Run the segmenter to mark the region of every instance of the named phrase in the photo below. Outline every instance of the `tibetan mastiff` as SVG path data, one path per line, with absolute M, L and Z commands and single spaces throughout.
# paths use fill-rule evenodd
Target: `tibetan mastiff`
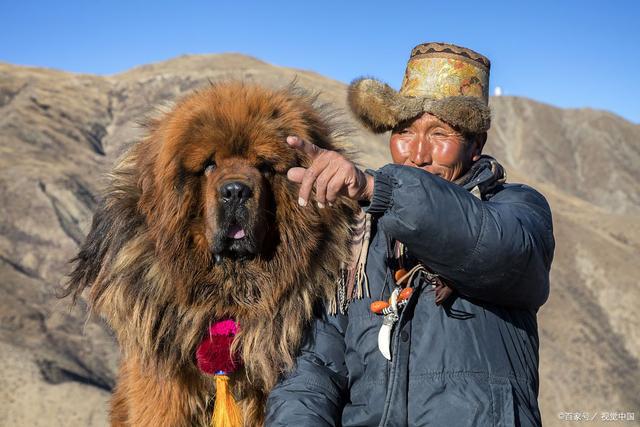
M 178 426 L 209 425 L 215 400 L 215 380 L 199 371 L 194 355 L 212 323 L 220 319 L 234 319 L 240 327 L 230 349 L 241 361 L 241 368 L 230 377 L 229 383 L 246 425 L 262 425 L 267 394 L 281 375 L 292 369 L 304 328 L 311 318 L 315 305 L 322 301 L 335 301 L 335 284 L 343 262 L 350 254 L 350 238 L 358 205 L 343 197 L 330 208 L 300 207 L 297 202 L 298 185 L 286 180 L 287 169 L 311 164 L 305 154 L 288 146 L 286 135 L 297 135 L 321 147 L 339 151 L 331 116 L 317 105 L 317 98 L 292 85 L 279 90 L 240 82 L 215 83 L 184 98 L 171 109 L 147 121 L 147 135 L 128 150 L 110 175 L 110 183 L 93 218 L 91 229 L 75 260 L 66 291 L 75 299 L 85 290 L 90 309 L 105 318 L 115 332 L 123 355 L 111 406 L 111 418 L 113 426 Z

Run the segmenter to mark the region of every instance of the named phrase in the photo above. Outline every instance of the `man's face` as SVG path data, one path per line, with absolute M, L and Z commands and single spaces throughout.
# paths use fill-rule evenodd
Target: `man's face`
M 465 141 L 463 135 L 435 116 L 428 113 L 424 113 L 415 119 L 402 123 L 394 129 L 390 138 L 390 149 L 394 163 L 409 166 L 417 167 L 450 181 L 454 181 L 465 173 L 473 162 L 479 160 L 484 142 L 483 138 L 472 141 Z

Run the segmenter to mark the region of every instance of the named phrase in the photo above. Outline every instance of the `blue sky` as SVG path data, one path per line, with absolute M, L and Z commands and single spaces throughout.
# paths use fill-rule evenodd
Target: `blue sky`
M 359 75 L 373 75 L 399 88 L 410 49 L 422 41 L 445 41 L 469 47 L 492 59 L 492 86 L 500 86 L 504 94 L 523 96 L 562 107 L 588 107 L 611 111 L 640 124 L 640 1 L 523 1 L 501 2 L 456 0 L 391 2 L 305 1 L 152 1 L 60 1 L 0 0 L 0 61 L 17 64 L 49 67 L 78 72 L 101 74 L 117 73 L 137 65 L 164 60 L 183 54 L 237 52 L 254 56 L 274 64 L 311 70 L 346 83 Z

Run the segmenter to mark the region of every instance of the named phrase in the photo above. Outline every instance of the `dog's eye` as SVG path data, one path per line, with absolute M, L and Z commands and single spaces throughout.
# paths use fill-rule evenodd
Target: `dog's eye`
M 203 174 L 208 174 L 214 171 L 217 165 L 216 164 L 214 160 L 210 159 L 204 166 Z
M 257 169 L 264 175 L 270 176 L 275 174 L 275 170 L 273 165 L 269 162 L 263 161 L 257 165 Z

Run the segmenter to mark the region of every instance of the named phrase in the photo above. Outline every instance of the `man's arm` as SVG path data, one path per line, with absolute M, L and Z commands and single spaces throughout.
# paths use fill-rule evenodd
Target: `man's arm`
M 293 372 L 281 380 L 271 392 L 267 401 L 265 426 L 331 426 L 340 425 L 340 419 L 347 391 L 347 373 L 344 361 L 344 329 L 346 325 L 346 317 L 341 315 L 329 317 L 325 314 L 319 314 L 305 333 L 304 341 Z
M 452 282 L 452 286 L 463 295 L 494 303 L 536 309 L 545 302 L 549 291 L 548 274 L 554 251 L 551 214 L 548 204 L 542 195 L 529 187 L 517 186 L 506 188 L 488 201 L 481 201 L 460 187 L 417 168 L 388 165 L 375 172 L 374 192 L 367 211 L 379 217 L 379 226 L 392 237 L 404 243 L 411 253 L 436 272 Z
M 413 254 L 437 273 L 449 280 L 451 285 L 463 295 L 498 304 L 524 308 L 537 309 L 546 301 L 549 290 L 549 273 L 554 247 L 550 209 L 543 196 L 531 188 L 524 186 L 508 187 L 487 202 L 479 200 L 462 188 L 418 168 L 390 164 L 374 173 L 375 179 L 367 175 L 339 153 L 323 149 L 295 137 L 287 137 L 287 143 L 307 155 L 312 162 L 308 168 L 296 167 L 288 170 L 288 179 L 300 183 L 299 204 L 305 207 L 315 186 L 315 198 L 319 207 L 324 207 L 325 202 L 332 202 L 341 194 L 356 200 L 371 201 L 367 211 L 380 217 L 379 224 L 389 235 L 405 244 Z

